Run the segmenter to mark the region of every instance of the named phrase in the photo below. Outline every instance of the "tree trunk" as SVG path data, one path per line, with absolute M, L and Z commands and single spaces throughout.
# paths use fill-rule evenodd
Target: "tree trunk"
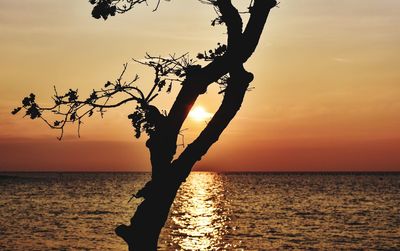
M 187 147 L 183 154 L 166 169 L 170 171 L 161 178 L 153 178 L 147 188 L 144 201 L 140 204 L 131 220 L 131 226 L 122 225 L 116 229 L 117 235 L 123 238 L 128 244 L 130 250 L 156 250 L 159 236 L 162 228 L 167 220 L 169 211 L 178 190 L 183 181 L 187 178 L 194 164 L 206 153 L 213 143 L 215 143 L 222 132 L 227 126 L 240 108 L 246 91 L 249 84 L 253 79 L 253 75 L 245 71 L 242 66 L 235 68 L 235 73 L 231 73 L 232 78 L 228 81 L 228 85 L 222 104 L 214 116 L 200 135 L 191 145 Z
M 224 55 L 215 59 L 203 68 L 199 66 L 192 73 L 187 75 L 180 91 L 167 117 L 165 123 L 148 142 L 152 163 L 152 179 L 137 195 L 144 198 L 132 218 L 130 226 L 122 225 L 116 228 L 116 233 L 126 241 L 130 250 L 148 251 L 157 249 L 157 244 L 160 232 L 168 217 L 169 211 L 180 186 L 186 179 L 193 167 L 217 140 L 223 131 L 228 125 L 240 108 L 249 83 L 253 80 L 253 75 L 243 69 L 243 64 L 253 53 L 258 43 L 269 12 L 276 4 L 276 0 L 254 0 L 254 5 L 250 9 L 250 19 L 242 33 L 242 21 L 238 11 L 232 4 L 230 0 L 216 0 L 215 4 L 221 13 L 221 18 L 227 27 L 228 35 L 228 48 Z M 229 72 L 229 78 L 227 82 L 223 100 L 219 108 L 205 128 L 193 142 L 187 146 L 180 156 L 173 160 L 176 149 L 176 140 L 182 125 L 198 96 L 205 93 L 209 85 L 219 79 Z
M 181 183 L 176 181 L 175 179 L 165 177 L 165 182 L 152 180 L 151 191 L 149 194 L 138 207 L 133 217 L 132 216 L 130 226 L 122 225 L 116 228 L 116 233 L 126 241 L 129 247 L 129 250 L 137 250 L 141 251 L 156 250 L 160 232 L 167 219 L 169 211 Z

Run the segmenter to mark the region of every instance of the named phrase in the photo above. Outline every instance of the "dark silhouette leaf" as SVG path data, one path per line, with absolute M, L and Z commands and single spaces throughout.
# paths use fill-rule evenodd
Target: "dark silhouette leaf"
M 71 89 L 70 89 L 68 93 L 67 92 L 66 97 L 68 97 L 69 102 L 72 102 L 78 99 L 77 91 L 75 91 Z
M 34 104 L 28 108 L 26 112 L 26 116 L 30 116 L 31 119 L 35 119 L 41 116 L 41 114 L 37 106 L 35 105 L 37 104 Z
M 29 106 L 31 102 L 31 99 L 29 97 L 25 97 L 22 101 L 23 106 L 26 107 L 24 106 Z
M 22 108 L 23 107 L 18 107 L 12 110 L 14 111 L 10 112 L 14 115 L 18 113 Z

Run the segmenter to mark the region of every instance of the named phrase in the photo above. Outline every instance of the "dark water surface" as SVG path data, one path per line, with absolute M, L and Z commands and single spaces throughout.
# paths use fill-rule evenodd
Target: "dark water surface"
M 400 250 L 400 174 L 265 174 L 243 173 L 237 174 L 193 173 L 182 187 L 171 211 L 170 218 L 163 230 L 159 244 L 161 250 L 300 250 L 308 249 L 329 250 L 345 249 Z M 139 200 L 127 203 L 131 194 L 139 189 L 149 178 L 149 174 L 137 173 L 66 173 L 62 174 L 48 173 L 24 173 L 12 178 L 0 176 L 0 250 L 126 250 L 126 246 L 114 233 L 114 227 L 122 223 L 127 224 Z

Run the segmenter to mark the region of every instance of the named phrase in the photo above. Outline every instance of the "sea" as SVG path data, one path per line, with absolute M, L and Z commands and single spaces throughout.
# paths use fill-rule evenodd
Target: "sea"
M 179 191 L 159 240 L 159 250 L 400 250 L 400 173 L 229 173 L 193 172 L 188 178 Z M 0 178 L 0 250 L 127 250 L 127 246 L 113 231 L 118 224 L 127 224 L 141 199 L 130 199 L 132 194 L 142 187 L 150 178 L 150 173 L 1 173 Z

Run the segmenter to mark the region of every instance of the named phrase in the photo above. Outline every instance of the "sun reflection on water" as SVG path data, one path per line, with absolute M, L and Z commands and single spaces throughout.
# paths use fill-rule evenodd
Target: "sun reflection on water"
M 171 233 L 174 246 L 184 250 L 209 250 L 213 247 L 220 246 L 223 235 L 226 231 L 227 215 L 224 209 L 224 192 L 223 183 L 220 176 L 214 173 L 193 173 L 182 187 L 173 209 L 171 216 L 171 222 L 174 226 Z

